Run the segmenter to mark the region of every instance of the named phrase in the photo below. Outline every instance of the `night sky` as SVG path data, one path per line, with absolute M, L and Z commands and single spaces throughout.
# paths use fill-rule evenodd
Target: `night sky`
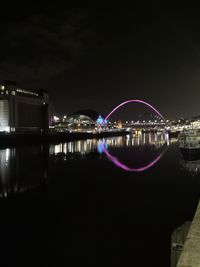
M 64 4 L 56 2 L 46 5 L 32 4 L 28 0 L 24 4 L 17 2 L 1 6 L 0 27 L 1 40 L 0 45 L 0 80 L 12 80 L 22 87 L 33 89 L 45 89 L 49 91 L 50 97 L 55 109 L 56 115 L 69 114 L 80 109 L 92 108 L 106 115 L 111 109 L 121 102 L 128 99 L 144 99 L 154 105 L 166 118 L 187 117 L 200 114 L 200 11 L 198 7 L 188 4 L 174 5 L 151 4 L 147 5 L 137 4 L 120 6 L 99 4 L 81 5 L 65 1 Z M 132 119 L 136 105 L 131 104 L 127 109 L 128 119 Z

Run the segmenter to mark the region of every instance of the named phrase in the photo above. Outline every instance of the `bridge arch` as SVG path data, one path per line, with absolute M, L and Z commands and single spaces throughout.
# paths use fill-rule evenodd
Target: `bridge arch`
M 100 146 L 102 151 L 110 161 L 114 163 L 114 165 L 115 165 L 120 168 L 126 171 L 131 172 L 142 172 L 147 170 L 154 166 L 162 157 L 168 148 L 167 146 L 156 158 L 155 158 L 147 164 L 138 168 L 133 168 L 129 167 L 123 163 L 119 161 L 119 159 L 111 154 L 107 149 L 104 143 L 100 143 L 99 146 Z
M 145 105 L 151 109 L 164 120 L 166 119 L 163 116 L 157 109 L 147 102 L 142 100 L 134 99 L 130 99 L 132 100 L 128 100 L 123 102 L 117 106 L 106 116 L 104 121 L 107 121 L 110 116 L 117 110 L 123 106 L 129 103 L 135 102 L 136 103 L 140 103 Z

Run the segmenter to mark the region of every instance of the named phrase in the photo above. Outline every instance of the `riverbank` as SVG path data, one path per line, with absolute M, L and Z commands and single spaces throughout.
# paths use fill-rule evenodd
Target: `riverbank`
M 187 267 L 185 266 L 192 267 L 196 267 L 200 266 L 200 202 L 199 202 L 194 218 L 189 229 L 189 231 L 187 235 L 183 249 L 183 250 L 178 261 L 177 267 Z
M 65 142 L 77 140 L 87 139 L 100 138 L 109 137 L 120 136 L 128 134 L 130 132 L 124 131 L 112 131 L 114 132 L 109 132 L 89 133 L 65 133 L 61 132 L 45 133 L 19 133 L 1 134 L 0 137 L 0 146 L 11 145 L 23 144 L 48 143 Z

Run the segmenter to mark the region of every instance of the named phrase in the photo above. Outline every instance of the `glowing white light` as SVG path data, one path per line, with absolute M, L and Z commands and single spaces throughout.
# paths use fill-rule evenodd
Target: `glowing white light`
M 8 162 L 10 154 L 10 151 L 7 147 L 6 152 L 6 164 Z
M 0 130 L 1 132 L 5 132 L 9 133 L 10 131 L 10 127 L 8 126 L 2 127 L 1 125 Z
M 53 117 L 55 122 L 59 121 L 59 117 L 55 116 Z

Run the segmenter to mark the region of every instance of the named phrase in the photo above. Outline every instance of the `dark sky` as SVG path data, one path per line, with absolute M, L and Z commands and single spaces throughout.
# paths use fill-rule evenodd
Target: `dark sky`
M 182 116 L 200 115 L 200 11 L 198 7 L 187 4 L 176 4 L 170 5 L 154 4 L 144 5 L 140 4 L 126 5 L 122 2 L 120 6 L 115 5 L 93 4 L 88 5 L 70 4 L 66 1 L 63 3 L 56 1 L 47 5 L 37 4 L 27 1 L 23 3 L 17 2 L 1 6 L 0 27 L 0 80 L 13 80 L 23 87 L 35 89 L 42 88 L 48 90 L 57 114 L 67 114 L 85 108 L 91 108 L 105 114 L 122 101 L 129 99 L 144 99 L 155 105 L 165 117 L 170 118 Z M 133 104 L 127 107 L 128 118 L 132 118 L 134 111 L 138 106 Z

